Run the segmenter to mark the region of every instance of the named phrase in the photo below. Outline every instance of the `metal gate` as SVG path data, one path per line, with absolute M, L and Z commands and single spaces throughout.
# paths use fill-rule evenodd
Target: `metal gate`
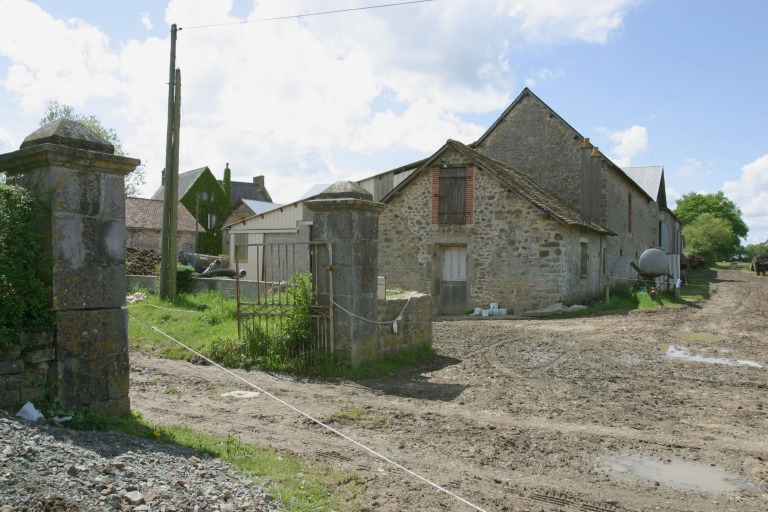
M 332 266 L 331 245 L 320 241 L 246 244 L 236 244 L 235 251 L 237 313 L 239 339 L 244 340 L 251 346 L 271 344 L 270 350 L 289 360 L 306 368 L 311 368 L 333 356 L 334 349 L 332 304 L 333 298 L 331 272 Z M 246 275 L 242 283 L 239 277 L 240 271 L 240 254 L 247 254 L 247 261 L 255 261 L 256 275 Z

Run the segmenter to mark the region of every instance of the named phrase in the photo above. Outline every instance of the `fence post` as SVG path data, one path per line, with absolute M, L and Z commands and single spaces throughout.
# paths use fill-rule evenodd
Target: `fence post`
M 611 275 L 607 275 L 607 282 L 605 294 L 606 298 L 606 304 L 610 304 L 610 297 L 611 279 Z
M 305 205 L 313 212 L 312 240 L 330 243 L 333 257 L 332 271 L 316 277 L 320 283 L 323 279 L 332 280 L 325 289 L 333 289 L 333 344 L 336 356 L 346 358 L 354 367 L 378 354 L 377 347 L 371 347 L 369 343 L 376 328 L 378 302 L 377 297 L 378 275 L 378 218 L 385 205 L 373 201 L 370 193 L 355 183 L 346 181 L 334 184 Z M 329 268 L 329 248 L 320 247 L 318 257 L 319 268 Z M 329 299 L 320 297 L 319 301 Z

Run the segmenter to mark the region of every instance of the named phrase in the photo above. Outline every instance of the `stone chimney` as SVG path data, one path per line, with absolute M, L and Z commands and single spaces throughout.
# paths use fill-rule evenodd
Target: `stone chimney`
M 259 190 L 263 190 L 264 188 L 264 183 L 265 179 L 264 175 L 259 175 L 261 176 L 255 176 L 253 179 L 253 183 L 257 186 Z

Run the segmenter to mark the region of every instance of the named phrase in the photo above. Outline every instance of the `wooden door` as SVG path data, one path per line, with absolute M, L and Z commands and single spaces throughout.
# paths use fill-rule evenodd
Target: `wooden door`
M 440 295 L 440 304 L 441 314 L 446 315 L 466 314 L 467 304 L 467 250 L 466 246 L 452 246 L 442 248 L 442 263 Z

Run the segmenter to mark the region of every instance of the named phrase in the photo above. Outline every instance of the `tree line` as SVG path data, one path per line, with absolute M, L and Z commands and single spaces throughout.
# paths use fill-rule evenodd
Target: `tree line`
M 742 211 L 721 191 L 714 194 L 689 193 L 684 195 L 677 203 L 674 213 L 683 226 L 683 232 L 686 253 L 701 256 L 710 261 L 750 260 L 758 254 L 768 253 L 768 240 L 761 243 L 743 246 L 742 241 L 748 235 L 748 228 L 742 217 Z

